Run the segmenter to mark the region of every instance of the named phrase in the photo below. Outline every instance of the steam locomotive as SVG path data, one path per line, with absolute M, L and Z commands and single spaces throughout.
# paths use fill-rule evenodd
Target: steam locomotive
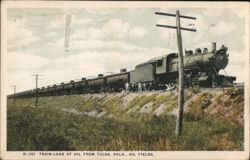
M 178 81 L 178 64 L 179 62 L 177 53 L 170 53 L 170 54 L 154 58 L 148 61 L 135 66 L 134 70 L 128 71 L 125 69 L 121 69 L 119 73 L 105 76 L 102 74 L 98 74 L 97 78 L 87 79 L 83 78 L 79 81 L 71 81 L 68 83 L 62 83 L 59 85 L 54 84 L 54 85 L 26 91 L 7 96 L 10 98 L 14 97 L 19 98 L 31 97 L 37 94 L 40 96 L 53 96 L 75 94 L 100 93 L 103 92 L 118 92 L 125 89 L 125 85 L 130 86 L 130 89 L 135 91 L 138 86 L 142 84 L 146 90 L 152 90 L 165 89 L 167 86 L 176 85 Z M 211 52 L 206 47 L 202 52 L 200 48 L 198 48 L 194 52 L 190 50 L 185 51 L 185 56 L 183 57 L 184 65 L 184 85 L 189 86 L 198 85 L 202 87 L 232 86 L 234 81 L 236 80 L 236 77 L 230 76 L 220 75 L 218 71 L 225 69 L 229 61 L 228 59 L 229 55 L 227 52 L 228 48 L 223 45 L 220 49 L 216 50 L 216 43 L 213 42 Z

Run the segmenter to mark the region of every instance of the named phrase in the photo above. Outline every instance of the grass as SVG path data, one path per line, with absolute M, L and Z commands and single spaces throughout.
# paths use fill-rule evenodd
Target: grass
M 140 95 L 133 99 L 129 104 L 128 108 L 131 108 L 137 105 L 137 107 L 138 105 L 140 109 L 142 107 L 149 102 L 155 101 L 154 100 L 157 95 L 158 94 L 153 94 L 148 96 L 144 95 Z
M 242 103 L 242 99 L 235 95 L 235 91 L 228 91 L 226 95 L 233 95 L 229 103 L 223 103 L 222 96 L 218 95 L 213 97 L 206 93 L 197 98 L 192 104 L 192 110 L 184 114 L 184 126 L 182 136 L 176 137 L 174 133 L 175 129 L 175 117 L 167 114 L 172 109 L 176 106 L 176 96 L 172 94 L 164 93 L 160 95 L 155 94 L 147 95 L 139 95 L 128 103 L 128 109 L 137 105 L 142 107 L 152 100 L 155 109 L 168 99 L 167 107 L 163 115 L 159 116 L 143 113 L 136 112 L 132 113 L 126 113 L 126 111 L 119 110 L 122 104 L 124 95 L 112 97 L 103 103 L 107 96 L 86 98 L 79 96 L 40 97 L 39 108 L 33 107 L 34 99 L 18 99 L 15 106 L 12 101 L 8 99 L 7 114 L 7 150 L 11 151 L 36 150 L 46 151 L 49 150 L 142 150 L 152 151 L 195 150 L 225 150 L 234 151 L 243 150 L 244 132 L 244 128 L 240 125 L 231 119 L 224 120 L 216 115 L 210 115 L 208 111 L 199 109 L 205 97 L 213 98 L 219 101 L 219 105 L 226 108 L 224 105 L 231 105 L 235 103 Z M 75 114 L 62 111 L 62 108 L 71 107 L 83 112 L 99 109 L 106 111 L 113 115 L 113 119 L 98 118 Z M 232 115 L 238 114 L 242 112 L 242 107 L 237 108 L 233 110 Z M 218 115 L 222 115 L 222 111 L 220 111 Z

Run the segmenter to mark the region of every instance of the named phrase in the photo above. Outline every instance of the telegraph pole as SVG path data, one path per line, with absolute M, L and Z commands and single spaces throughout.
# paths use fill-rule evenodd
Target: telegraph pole
M 14 90 L 13 99 L 14 104 L 15 106 L 16 98 L 14 97 L 16 97 L 15 93 L 16 95 L 16 87 L 18 86 L 14 85 L 11 85 L 12 89 Z
M 38 77 L 40 76 L 44 76 L 42 75 L 34 74 L 36 75 L 31 75 L 37 77 L 35 78 L 36 80 L 36 92 L 35 99 L 36 97 L 35 104 L 36 108 L 38 105 Z
M 176 123 L 176 128 L 175 132 L 177 136 L 180 136 L 182 132 L 183 113 L 184 99 L 184 72 L 183 55 L 182 38 L 181 34 L 181 30 L 191 31 L 196 32 L 196 30 L 194 29 L 186 28 L 182 28 L 180 22 L 180 18 L 183 18 L 197 20 L 195 19 L 197 18 L 188 16 L 180 15 L 179 11 L 177 9 L 176 14 L 177 15 L 172 14 L 159 12 L 155 12 L 155 14 L 161 15 L 168 16 L 176 17 L 176 28 L 175 26 L 163 25 L 156 24 L 157 27 L 163 27 L 167 28 L 176 29 L 177 34 L 178 54 L 179 63 L 178 67 L 179 83 L 179 87 L 178 106 L 178 111 Z

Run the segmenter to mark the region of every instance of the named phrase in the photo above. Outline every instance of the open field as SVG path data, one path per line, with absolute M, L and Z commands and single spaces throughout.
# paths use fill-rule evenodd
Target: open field
M 244 132 L 244 122 L 243 118 L 244 108 L 244 94 L 242 89 L 235 89 L 231 88 L 220 91 L 202 91 L 198 88 L 191 88 L 185 94 L 185 102 L 184 126 L 183 135 L 179 137 L 174 136 L 175 124 L 175 117 L 177 105 L 177 94 L 174 92 L 160 92 L 104 94 L 43 97 L 39 98 L 39 107 L 34 107 L 34 98 L 21 99 L 17 99 L 15 104 L 9 98 L 7 109 L 7 149 L 10 151 L 35 150 L 142 150 L 160 151 L 185 150 L 243 150 Z

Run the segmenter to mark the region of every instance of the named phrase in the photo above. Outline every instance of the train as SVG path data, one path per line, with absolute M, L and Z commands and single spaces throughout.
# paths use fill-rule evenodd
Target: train
M 83 78 L 79 81 L 71 81 L 67 83 L 56 84 L 49 86 L 21 92 L 14 94 L 8 95 L 8 98 L 22 98 L 31 97 L 36 95 L 41 96 L 53 96 L 77 94 L 85 94 L 109 92 L 133 91 L 138 91 L 141 87 L 145 90 L 154 90 L 167 89 L 171 86 L 178 86 L 178 65 L 179 61 L 178 57 L 178 53 L 172 53 L 154 58 L 142 63 L 136 65 L 134 69 L 130 71 L 121 68 L 119 73 L 107 75 L 100 74 L 95 78 Z M 229 60 L 229 55 L 227 46 L 222 45 L 220 49 L 216 49 L 216 43 L 212 41 L 212 48 L 209 52 L 207 48 L 203 48 L 203 52 L 200 47 L 194 50 L 185 50 L 185 55 L 183 56 L 184 68 L 184 86 L 188 87 L 197 85 L 201 87 L 209 87 L 214 88 L 220 86 L 232 86 L 237 77 L 219 74 L 219 70 L 223 70 L 227 67 Z

